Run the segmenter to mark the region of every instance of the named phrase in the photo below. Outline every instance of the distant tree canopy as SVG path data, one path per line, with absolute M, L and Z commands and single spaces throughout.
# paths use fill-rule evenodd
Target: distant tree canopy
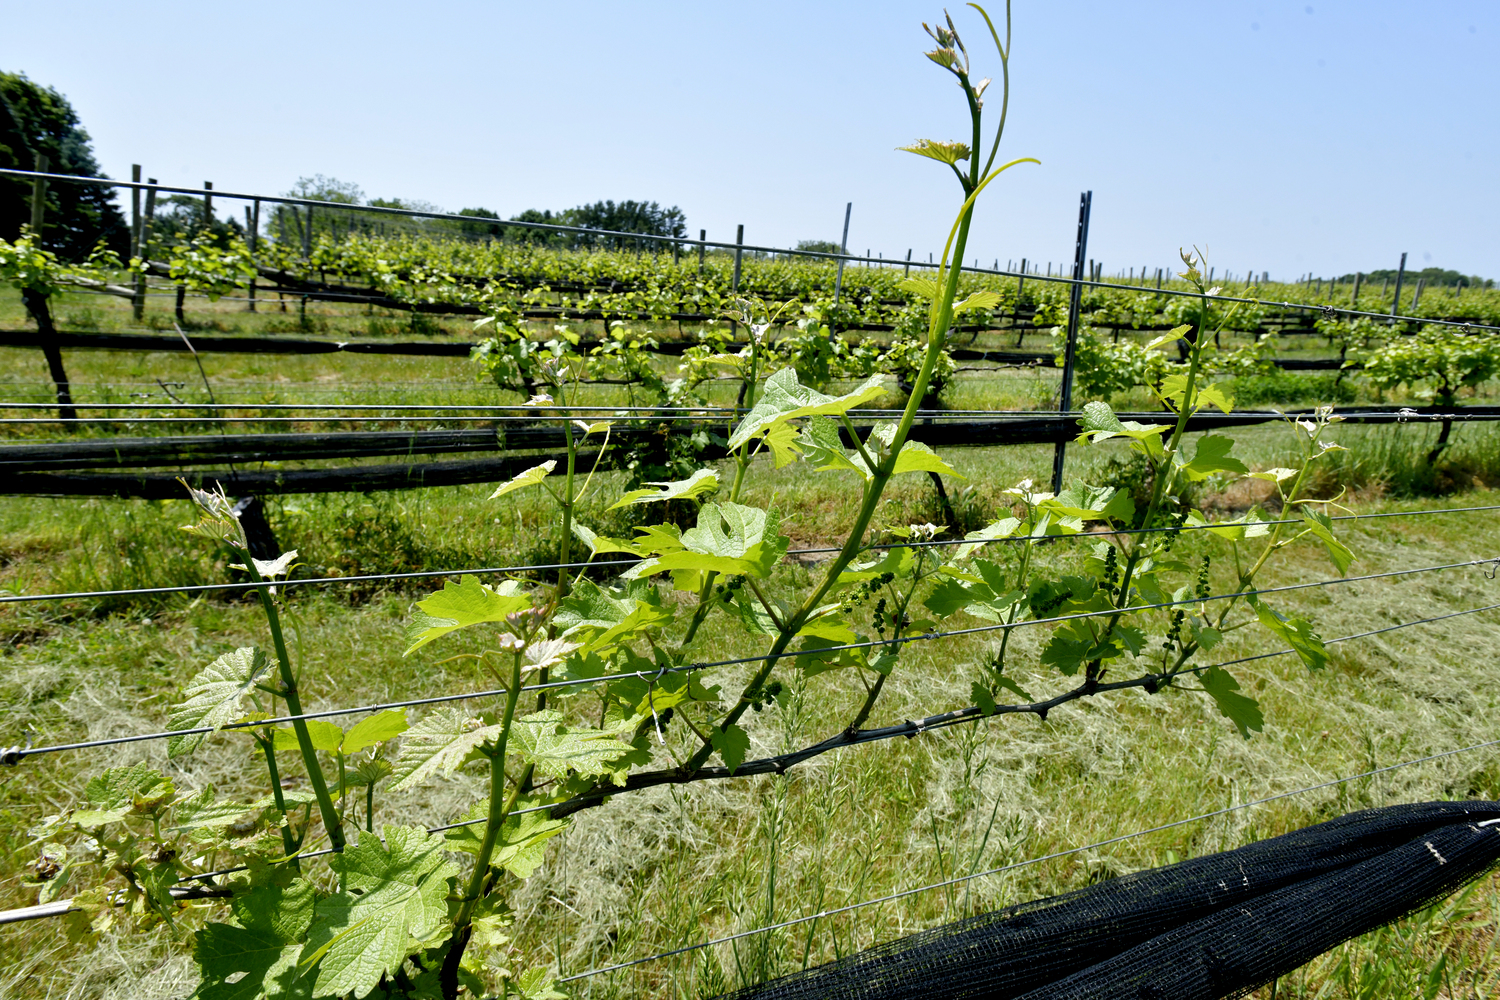
M 486 208 L 464 208 L 459 211 L 457 215 L 483 220 L 496 220 L 496 223 L 478 222 L 468 222 L 460 223 L 460 228 L 466 235 L 477 236 L 500 236 L 505 228 L 497 223 L 501 217 L 496 213 Z
M 54 88 L 40 86 L 21 74 L 0 71 L 0 168 L 34 170 L 37 154 L 47 155 L 49 172 L 79 176 L 105 177 L 93 155 L 89 134 L 81 127 L 77 113 L 66 98 Z M 116 205 L 113 188 L 53 181 L 46 186 L 43 244 L 66 259 L 82 259 L 101 239 L 122 256 L 129 254 L 129 234 L 127 222 Z M 31 217 L 31 182 L 22 178 L 0 178 L 0 237 L 13 240 Z
M 682 238 L 687 235 L 685 216 L 679 207 L 662 208 L 657 202 L 604 200 L 554 213 L 550 210 L 529 209 L 510 218 L 514 222 L 529 222 L 668 238 Z M 562 234 L 519 227 L 506 227 L 506 239 L 557 246 L 600 245 L 619 247 L 622 242 L 620 237 L 603 237 L 592 239 L 574 234 Z
M 466 207 L 455 213 L 464 220 L 440 220 L 344 210 L 329 206 L 313 209 L 312 236 L 358 232 L 460 233 L 471 238 L 501 238 L 509 241 L 563 248 L 591 245 L 618 246 L 628 241 L 625 237 L 597 237 L 529 228 L 505 223 L 528 222 L 657 237 L 682 238 L 686 236 L 685 214 L 677 207 L 664 208 L 656 202 L 604 200 L 561 211 L 529 209 L 506 220 L 488 207 Z M 442 214 L 443 210 L 430 203 L 415 199 L 367 197 L 358 185 L 320 174 L 299 178 L 286 196 L 353 206 L 365 206 Z M 305 208 L 277 205 L 261 217 L 265 234 L 297 244 L 302 240 L 308 216 Z M 196 199 L 181 199 L 201 205 Z
M 1414 285 L 1419 279 L 1429 286 L 1450 286 L 1459 285 L 1477 287 L 1492 287 L 1492 281 L 1476 275 L 1465 275 L 1457 271 L 1428 266 L 1420 271 L 1408 269 L 1403 280 Z M 1398 273 L 1397 269 L 1381 269 L 1363 273 L 1365 281 L 1394 281 Z M 1353 282 L 1355 274 L 1349 274 L 1335 280 L 1342 282 Z
M 842 252 L 839 244 L 833 241 L 819 240 L 800 240 L 795 247 L 799 250 L 835 254 Z

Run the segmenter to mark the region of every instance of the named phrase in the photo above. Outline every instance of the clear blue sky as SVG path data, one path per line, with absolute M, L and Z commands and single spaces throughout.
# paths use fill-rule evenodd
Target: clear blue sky
M 369 195 L 421 198 L 449 209 L 484 205 L 505 215 L 602 199 L 649 199 L 682 206 L 691 228 L 727 240 L 742 222 L 749 242 L 777 245 L 838 235 L 846 200 L 854 202 L 850 249 L 924 255 L 940 248 L 956 204 L 956 184 L 936 165 L 892 149 L 918 138 L 964 138 L 957 88 L 920 54 L 940 5 L 910 2 L 602 3 L 260 3 L 252 5 L 4 0 L 0 66 L 58 88 L 74 102 L 108 172 L 124 178 L 135 161 L 164 183 L 279 193 L 314 172 L 358 183 Z M 1496 1 L 1283 0 L 1016 0 L 1011 115 L 1002 155 L 1039 157 L 996 184 L 981 210 L 969 257 L 1060 261 L 1071 257 L 1078 192 L 1095 191 L 1091 254 L 1114 269 L 1171 263 L 1180 244 L 1204 245 L 1221 271 L 1268 270 L 1281 279 L 1394 266 L 1403 250 L 1412 260 L 1500 278 L 1495 177 L 1500 134 L 1495 122 L 1500 6 Z M 999 70 L 977 15 L 957 3 L 951 8 L 982 75 Z

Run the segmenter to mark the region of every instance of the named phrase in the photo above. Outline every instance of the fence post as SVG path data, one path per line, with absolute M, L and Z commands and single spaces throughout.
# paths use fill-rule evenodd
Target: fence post
M 141 211 L 141 193 L 139 187 L 131 187 L 131 238 L 130 255 L 132 259 L 145 257 L 142 247 L 143 222 Z M 144 271 L 136 270 L 132 278 L 133 295 L 131 300 L 133 321 L 139 323 L 143 321 L 145 284 Z M 132 164 L 131 179 L 134 184 L 140 184 L 142 171 L 141 164 Z
M 46 182 L 43 177 L 34 177 L 32 185 L 30 227 L 33 238 L 39 239 L 44 225 Z M 35 169 L 38 174 L 46 173 L 49 167 L 49 159 L 46 154 L 37 153 L 35 157 Z
M 313 206 L 308 204 L 306 214 L 306 223 L 302 233 L 302 255 L 303 259 L 309 259 L 310 257 L 313 222 Z
M 706 229 L 700 229 L 699 245 L 698 250 L 698 272 L 700 276 L 703 272 L 706 247 Z
M 1399 312 L 1399 305 L 1407 258 L 1407 253 L 1403 251 L 1401 258 L 1396 279 L 1395 291 L 1391 307 L 1391 314 L 1392 318 L 1390 322 L 1394 324 L 1394 318 Z
M 256 312 L 256 283 L 258 275 L 258 266 L 256 262 L 255 255 L 258 249 L 259 221 L 261 204 L 259 199 L 255 199 L 249 213 L 248 245 L 252 256 L 251 261 L 252 267 L 257 268 L 256 272 L 252 273 L 248 289 L 248 308 L 251 313 Z
M 841 287 L 844 264 L 843 256 L 847 254 L 847 240 L 850 217 L 852 210 L 852 201 L 846 204 L 846 215 L 840 247 L 840 257 L 837 268 L 835 288 L 835 306 L 839 305 L 841 297 Z M 830 327 L 830 336 L 833 331 Z
M 1410 309 L 1414 316 L 1420 301 L 1420 297 L 1425 284 L 1425 278 L 1419 278 L 1418 284 L 1414 294 L 1412 303 Z
M 731 293 L 737 293 L 740 280 L 742 265 L 744 226 L 740 223 L 737 227 L 735 256 L 731 288 Z
M 911 256 L 913 250 L 909 249 L 906 256 L 906 260 L 903 277 L 909 277 Z
M 1060 395 L 1060 413 L 1065 415 L 1070 412 L 1076 350 L 1076 343 L 1081 307 L 1081 294 L 1091 208 L 1092 191 L 1086 191 L 1081 196 L 1070 297 L 1067 334 Z M 1055 445 L 1052 485 L 1052 493 L 1061 493 L 1066 447 L 1066 436 Z
M 212 197 L 213 185 L 211 181 L 205 181 L 204 184 L 205 195 L 204 200 L 204 227 L 211 232 L 213 216 Z
M 1363 277 L 1362 272 L 1356 272 L 1351 298 L 1351 308 L 1358 311 L 1358 298 Z

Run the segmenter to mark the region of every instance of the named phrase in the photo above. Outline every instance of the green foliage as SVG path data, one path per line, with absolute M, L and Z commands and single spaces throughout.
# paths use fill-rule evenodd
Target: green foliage
M 1366 355 L 1363 375 L 1378 387 L 1392 389 L 1404 383 L 1411 389 L 1422 391 L 1437 405 L 1454 406 L 1460 390 L 1487 380 L 1500 370 L 1500 341 L 1491 333 L 1470 334 L 1447 326 L 1427 325 L 1411 337 L 1399 337 Z
M 167 723 L 170 729 L 217 728 L 240 717 L 240 704 L 267 669 L 269 664 L 264 653 L 252 647 L 245 647 L 219 657 L 192 679 L 183 691 L 184 701 L 179 704 Z M 190 734 L 169 739 L 168 751 L 170 758 L 190 754 L 203 744 L 209 734 Z
M 1114 342 L 1107 341 L 1093 330 L 1085 327 L 1079 329 L 1075 345 L 1075 391 L 1080 398 L 1107 400 L 1114 395 L 1142 385 L 1154 385 L 1162 379 L 1171 367 L 1165 355 L 1127 339 Z M 1066 330 L 1060 326 L 1051 330 L 1058 367 L 1063 364 L 1066 346 Z
M 107 177 L 94 156 L 89 135 L 68 99 L 54 88 L 38 84 L 21 73 L 0 72 L 0 169 L 35 170 L 37 154 L 47 155 L 49 173 L 86 177 Z M 84 261 L 100 243 L 122 258 L 129 253 L 128 226 L 117 205 L 113 188 L 90 184 L 55 182 L 46 185 L 46 209 L 40 245 L 67 261 Z M 32 182 L 27 178 L 0 177 L 0 240 L 16 240 L 31 218 Z
M 398 971 L 408 956 L 440 942 L 447 935 L 449 911 L 447 898 L 460 869 L 443 855 L 444 839 L 414 827 L 386 826 L 381 837 L 362 832 L 358 842 L 330 862 L 345 888 L 316 902 L 306 948 L 298 965 L 316 977 L 311 992 L 315 996 L 367 995 L 388 976 Z
M 1298 467 L 1263 473 L 1302 526 L 1267 525 L 1258 512 L 1210 526 L 1184 501 L 1195 484 L 1250 474 L 1226 434 L 1185 435 L 1193 414 L 1234 407 L 1232 388 L 1208 381 L 1211 328 L 1179 328 L 1128 358 L 1164 406 L 1161 425 L 1121 421 L 1104 401 L 1083 406 L 1082 441 L 1125 443 L 1143 467 L 1138 492 L 1076 482 L 1055 496 L 1028 479 L 1003 492 L 1001 516 L 949 546 L 931 545 L 948 529 L 932 523 L 885 524 L 888 485 L 908 472 L 962 478 L 932 448 L 909 439 L 919 408 L 951 365 L 944 353 L 954 318 L 1000 307 L 996 291 L 962 286 L 953 266 L 964 257 L 975 198 L 1008 166 L 982 147 L 982 84 L 969 80 L 969 56 L 949 24 L 929 57 L 957 78 L 972 116 L 973 145 L 923 141 L 913 148 L 957 179 L 963 196 L 937 273 L 903 284 L 910 327 L 883 353 L 829 338 L 847 307 L 805 309 L 791 364 L 768 335 L 776 316 L 752 302 L 735 315 L 748 334 L 744 350 L 730 355 L 728 338 L 709 338 L 686 365 L 730 371 L 743 387 L 741 418 L 718 442 L 729 453 L 721 468 L 695 463 L 604 499 L 642 517 L 629 539 L 611 538 L 578 520 L 590 482 L 572 472 L 585 438 L 605 443 L 615 423 L 569 423 L 567 462 L 542 463 L 495 488 L 493 502 L 534 486 L 553 503 L 549 531 L 564 567 L 545 582 L 454 580 L 415 605 L 403 642 L 407 656 L 465 629 L 458 661 L 493 676 L 494 695 L 427 709 L 409 725 L 404 713 L 382 712 L 343 728 L 320 718 L 273 726 L 277 714 L 302 715 L 300 672 L 269 585 L 256 592 L 271 641 L 227 653 L 193 678 L 173 712 L 173 726 L 215 728 L 240 721 L 267 765 L 268 797 L 249 804 L 221 800 L 210 789 L 182 797 L 168 778 L 144 765 L 107 771 L 88 786 L 89 808 L 53 818 L 41 834 L 63 840 L 105 889 L 125 892 L 140 922 L 174 919 L 171 885 L 234 858 L 249 874 L 232 886 L 231 921 L 212 923 L 194 938 L 205 996 L 456 996 L 499 991 L 540 998 L 558 995 L 547 969 L 518 970 L 508 947 L 512 894 L 566 844 L 566 814 L 635 788 L 688 782 L 744 772 L 755 745 L 746 712 L 784 712 L 785 753 L 768 771 L 842 744 L 825 733 L 804 748 L 793 718 L 807 700 L 855 694 L 843 731 L 855 735 L 888 707 L 881 695 L 912 640 L 965 629 L 992 629 L 996 642 L 980 662 L 951 664 L 975 703 L 948 707 L 964 715 L 1030 711 L 1135 686 L 1153 694 L 1180 687 L 1208 700 L 1245 739 L 1263 726 L 1259 705 L 1209 654 L 1229 631 L 1259 625 L 1318 668 L 1328 655 L 1310 622 L 1280 615 L 1255 598 L 1257 577 L 1275 553 L 1303 539 L 1322 546 L 1342 573 L 1353 558 L 1324 509 L 1304 491 L 1309 468 L 1333 449 L 1322 437 L 1336 417 L 1327 409 L 1289 423 Z M 387 288 L 446 289 L 484 303 L 492 339 L 479 356 L 497 383 L 526 392 L 529 408 L 564 408 L 581 381 L 607 371 L 661 402 L 690 394 L 640 360 L 653 343 L 620 321 L 594 346 L 562 326 L 542 349 L 521 336 L 504 276 L 475 291 L 432 262 L 387 261 L 375 269 Z M 773 500 L 751 501 L 765 467 L 798 463 L 802 476 L 833 472 L 844 485 L 845 533 L 820 567 L 785 566 L 789 540 Z M 376 792 L 415 789 L 465 769 L 488 783 L 487 791 L 444 836 L 397 825 L 373 834 Z M 198 536 L 261 581 L 273 566 L 245 557 L 245 537 L 225 494 L 194 490 Z M 895 368 L 908 395 L 899 415 L 859 435 L 852 417 L 887 392 Z M 1227 599 L 1210 601 L 1212 555 L 1188 563 L 1173 547 L 1188 526 L 1220 553 Z M 571 565 L 577 542 L 594 555 L 614 552 L 640 561 L 605 584 Z M 1101 528 L 1090 547 L 1055 574 L 1035 557 L 1044 544 Z M 1184 256 L 1185 276 L 1201 293 L 1184 317 L 1230 324 L 1236 313 L 1211 302 L 1195 257 Z M 717 666 L 703 650 L 726 627 L 749 636 L 762 653 Z M 1010 675 L 1019 656 L 1039 674 L 1041 705 Z M 868 366 L 847 393 L 824 391 L 844 366 Z M 1180 364 L 1166 364 L 1154 352 L 1181 336 L 1192 345 Z M 1013 629 L 1026 623 L 1044 631 L 1039 646 L 1011 647 Z M 650 312 L 663 306 L 635 292 L 607 307 Z M 874 291 L 851 295 L 850 314 L 870 307 Z M 179 737 L 178 753 L 223 736 Z M 325 862 L 304 855 L 324 839 L 333 849 Z M 364 792 L 364 830 L 356 821 L 355 788 Z M 223 832 L 242 822 L 247 840 Z M 463 871 L 448 855 L 471 855 Z

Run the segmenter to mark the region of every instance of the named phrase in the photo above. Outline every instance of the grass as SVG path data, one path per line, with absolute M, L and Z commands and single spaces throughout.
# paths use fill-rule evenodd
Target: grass
M 1133 832 L 1199 813 L 1492 738 L 1500 615 L 1491 612 L 1334 645 L 1330 666 L 1315 675 L 1285 656 L 1234 668 L 1266 710 L 1266 731 L 1245 742 L 1196 692 L 1128 693 L 1073 704 L 1048 718 L 999 720 L 829 754 L 778 778 L 741 779 L 633 794 L 582 814 L 517 896 L 516 962 L 553 964 L 564 975 Z M 1488 749 L 1367 779 L 575 984 L 575 997 L 700 997 L 977 912 L 1266 837 L 1363 806 L 1441 798 L 1500 798 L 1500 758 Z M 241 599 L 178 597 L 0 607 L 0 729 L 7 745 L 31 730 L 40 744 L 157 730 L 182 685 L 209 660 L 235 646 L 265 641 L 258 611 Z M 268 503 L 281 546 L 300 550 L 304 574 L 346 574 L 545 561 L 548 509 L 524 494 L 486 503 L 487 485 L 385 494 L 285 498 Z M 190 519 L 183 503 L 0 498 L 0 589 L 34 592 L 218 582 L 227 572 L 176 527 Z M 412 603 L 438 583 L 287 591 L 291 636 L 310 710 L 493 686 L 454 654 L 472 647 L 466 635 L 402 659 L 399 635 Z M 1279 983 L 1276 997 L 1494 996 L 1499 976 L 1500 879 L 1487 878 L 1445 903 L 1331 952 Z M 1364 513 L 1500 503 L 1500 445 L 1489 425 L 1461 425 L 1439 471 L 1423 466 L 1432 428 L 1346 426 L 1333 436 L 1350 449 L 1333 457 L 1319 488 Z M 193 989 L 192 966 L 168 928 L 130 936 L 112 930 L 93 949 L 70 946 L 47 921 L 9 926 L 0 940 L 0 996 L 178 998 Z M 37 850 L 26 829 L 76 801 L 89 774 L 138 759 L 164 765 L 163 747 L 148 743 L 32 758 L 0 775 L 0 907 L 33 902 L 21 879 Z M 1495 603 L 1495 587 L 1478 568 L 1301 591 L 1277 599 L 1278 610 L 1309 614 L 1326 638 Z M 282 359 L 205 355 L 214 386 L 302 399 L 315 385 L 338 397 L 405 370 L 415 395 L 477 391 L 454 361 L 353 356 Z M 1360 574 L 1500 555 L 1495 513 L 1368 521 L 1344 528 Z M 878 725 L 968 703 L 973 666 L 991 647 L 982 635 L 911 647 L 871 722 Z M 787 673 L 788 695 L 748 720 L 756 756 L 838 732 L 863 690 L 838 671 L 805 682 Z M 839 480 L 792 468 L 758 474 L 749 502 L 782 508 L 795 546 L 817 546 L 841 537 L 848 501 Z M 948 488 L 967 521 L 984 522 L 1001 509 L 1005 486 L 1050 475 L 1051 447 L 950 450 L 947 456 L 967 479 Z M 227 735 L 173 770 L 178 787 L 251 797 L 262 790 L 246 744 Z M 70 352 L 80 385 L 196 377 L 186 355 Z M 478 794 L 478 781 L 466 774 L 379 803 L 377 821 L 434 824 L 453 821 Z M 887 496 L 881 523 L 939 520 L 930 483 L 910 476 Z M 1237 429 L 1237 453 L 1258 468 L 1286 464 L 1281 430 Z M 1267 584 L 1306 582 L 1334 575 L 1321 551 L 1298 546 Z M 1069 476 L 1098 481 L 1122 452 L 1110 446 L 1069 449 Z M 737 628 L 715 618 L 700 655 L 707 658 L 759 651 Z M 601 509 L 622 480 L 611 473 L 580 517 L 615 534 L 629 526 Z M 1276 648 L 1247 629 L 1216 650 L 1227 660 Z M 1022 668 L 1014 678 L 1034 694 L 1060 689 L 1056 675 Z M 780 572 L 787 590 L 807 586 L 814 568 L 793 559 Z M 1216 510 L 1237 510 L 1254 498 L 1231 491 L 1202 496 Z M 1203 535 L 1184 537 L 1179 555 L 1225 554 Z M 1045 560 L 1064 569 L 1080 557 L 1077 545 L 1047 547 Z M 1036 662 L 1039 634 L 1020 630 L 1017 662 Z M 184 931 L 220 912 L 207 903 L 183 914 Z M 745 675 L 729 669 L 708 679 L 732 691 Z

